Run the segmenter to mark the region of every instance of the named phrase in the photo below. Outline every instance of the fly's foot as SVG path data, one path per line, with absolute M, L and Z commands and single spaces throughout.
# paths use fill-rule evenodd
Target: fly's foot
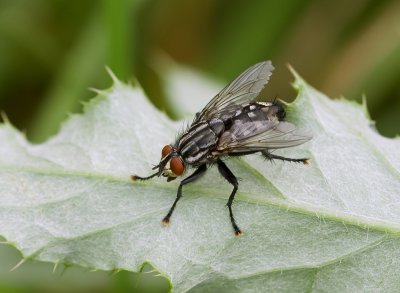
M 231 221 L 232 227 L 234 231 L 235 236 L 241 236 L 243 234 L 241 230 L 238 226 L 233 218 L 231 218 Z
M 162 223 L 164 226 L 168 226 L 170 222 L 170 220 L 168 216 L 167 216 L 163 218 Z
M 237 230 L 235 230 L 235 236 L 239 237 L 244 233 L 239 229 L 237 227 Z

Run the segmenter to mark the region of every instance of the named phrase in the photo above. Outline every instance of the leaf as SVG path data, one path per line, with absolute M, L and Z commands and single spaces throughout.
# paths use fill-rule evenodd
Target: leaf
M 187 186 L 168 227 L 163 227 L 160 222 L 175 199 L 178 181 L 168 183 L 161 178 L 143 182 L 130 182 L 130 174 L 147 175 L 159 159 L 162 146 L 172 141 L 182 124 L 173 122 L 151 105 L 140 88 L 133 88 L 116 81 L 111 89 L 99 92 L 97 97 L 87 104 L 83 115 L 72 115 L 57 135 L 41 145 L 31 145 L 23 135 L 6 122 L 0 129 L 0 233 L 28 259 L 78 265 L 97 270 L 140 270 L 145 263 L 150 263 L 171 281 L 174 292 L 211 292 L 276 291 L 299 292 L 320 291 L 333 292 L 398 291 L 400 274 L 400 220 L 399 139 L 387 139 L 376 133 L 364 107 L 344 100 L 332 101 L 313 89 L 297 76 L 295 84 L 299 91 L 298 99 L 288 108 L 288 120 L 312 130 L 314 137 L 311 142 L 298 147 L 275 152 L 290 157 L 311 157 L 309 166 L 260 160 L 257 155 L 227 161 L 228 165 L 241 180 L 234 208 L 236 220 L 245 233 L 242 237 L 234 237 L 225 205 L 232 188 L 213 168 L 199 181 Z

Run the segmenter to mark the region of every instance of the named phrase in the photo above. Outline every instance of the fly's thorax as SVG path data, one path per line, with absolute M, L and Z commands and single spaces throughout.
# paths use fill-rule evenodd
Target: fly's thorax
M 181 156 L 186 163 L 191 164 L 197 164 L 205 161 L 207 156 L 215 147 L 221 134 L 222 134 L 225 128 L 224 123 L 221 119 L 215 118 L 208 121 L 202 122 L 194 125 L 178 140 L 177 145 L 177 151 Z

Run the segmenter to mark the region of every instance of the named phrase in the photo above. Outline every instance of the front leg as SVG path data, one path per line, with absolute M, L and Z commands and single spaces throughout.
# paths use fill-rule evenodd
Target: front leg
M 238 226 L 237 225 L 233 215 L 232 208 L 233 201 L 238 188 L 238 181 L 234 174 L 229 169 L 224 162 L 219 159 L 217 160 L 218 168 L 218 169 L 221 175 L 230 183 L 234 186 L 234 187 L 228 200 L 227 205 L 229 209 L 230 218 L 233 229 L 236 236 L 240 236 L 242 233 Z
M 182 196 L 182 186 L 186 184 L 194 181 L 201 177 L 205 172 L 207 168 L 205 164 L 203 164 L 192 174 L 180 182 L 177 193 L 177 196 L 167 215 L 163 218 L 162 223 L 167 224 L 169 223 L 170 219 L 171 216 L 174 210 L 177 203 Z
M 159 176 L 159 172 L 157 172 L 153 174 L 146 177 L 144 177 L 136 175 L 131 175 L 131 180 L 134 181 L 138 180 L 143 181 L 148 180 L 156 176 Z

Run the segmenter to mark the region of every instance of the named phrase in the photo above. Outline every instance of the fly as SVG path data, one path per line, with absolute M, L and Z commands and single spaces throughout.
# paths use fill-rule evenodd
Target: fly
M 302 144 L 311 139 L 311 135 L 301 131 L 292 124 L 284 120 L 286 112 L 279 102 L 259 102 L 255 100 L 269 79 L 274 69 L 270 61 L 264 61 L 249 68 L 230 83 L 206 105 L 202 111 L 196 114 L 194 119 L 189 128 L 172 143 L 163 147 L 159 164 L 152 169 L 157 171 L 150 176 L 144 177 L 133 175 L 132 180 L 147 180 L 157 176 L 165 176 L 168 182 L 182 175 L 190 168 L 196 168 L 193 173 L 181 181 L 177 192 L 177 196 L 166 216 L 162 220 L 163 224 L 168 224 L 178 201 L 182 196 L 182 187 L 186 184 L 194 181 L 203 176 L 210 165 L 216 164 L 220 173 L 233 187 L 227 203 L 230 219 L 235 235 L 241 235 L 241 231 L 236 223 L 232 210 L 232 204 L 239 185 L 237 179 L 221 158 L 241 156 L 259 153 L 268 160 L 279 160 L 293 162 L 300 162 L 306 164 L 309 160 L 305 158 L 295 159 L 272 154 L 270 150 L 295 146 Z

